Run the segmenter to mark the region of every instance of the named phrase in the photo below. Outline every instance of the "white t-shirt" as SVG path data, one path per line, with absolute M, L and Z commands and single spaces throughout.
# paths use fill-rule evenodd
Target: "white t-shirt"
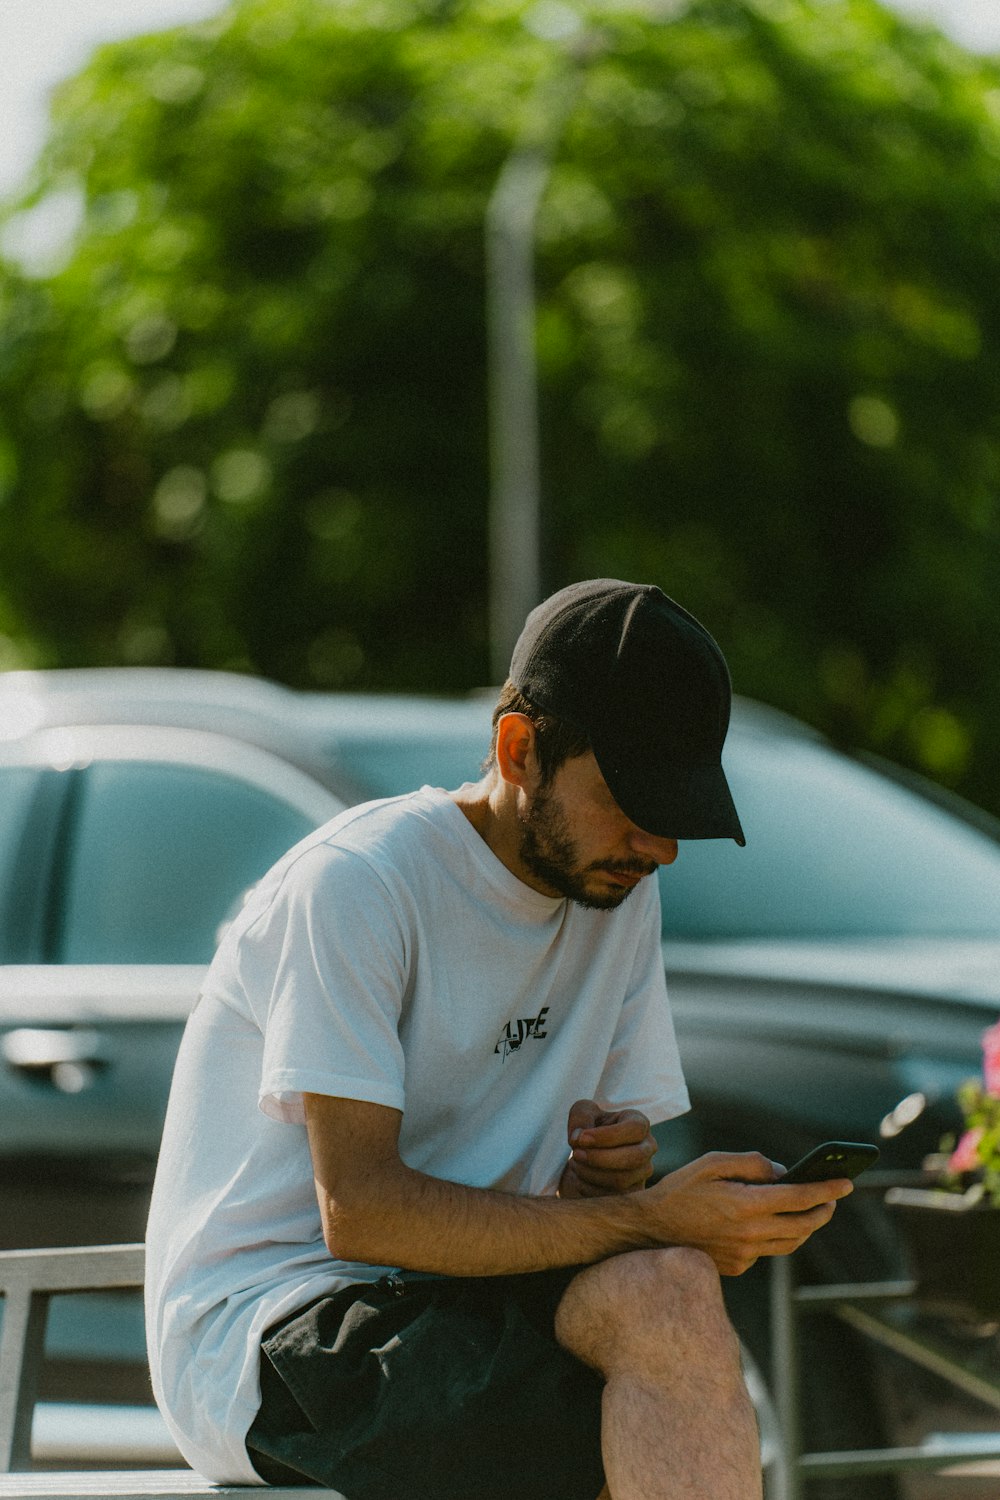
M 297 845 L 262 881 L 222 943 L 181 1043 L 163 1137 L 147 1235 L 147 1327 L 154 1391 L 171 1431 L 189 1464 L 216 1481 L 259 1482 L 246 1454 L 245 1437 L 259 1406 L 258 1348 L 267 1326 L 318 1296 L 395 1268 L 333 1261 L 324 1243 L 304 1122 L 302 1093 L 310 1092 L 380 1103 L 403 1111 L 399 1151 L 406 1164 L 439 1178 L 524 1194 L 554 1192 L 567 1157 L 567 1114 L 575 1099 L 592 1096 L 608 1108 L 633 1105 L 658 1122 L 689 1107 L 667 1003 L 660 948 L 658 884 L 648 878 L 616 912 L 591 911 L 533 891 L 499 861 L 446 792 L 425 787 L 419 793 L 352 808 Z

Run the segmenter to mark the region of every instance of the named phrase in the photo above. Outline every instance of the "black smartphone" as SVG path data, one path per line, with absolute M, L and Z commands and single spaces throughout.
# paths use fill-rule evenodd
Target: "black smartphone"
M 814 1182 L 843 1178 L 854 1178 L 877 1161 L 880 1154 L 876 1146 L 864 1143 L 834 1141 L 821 1144 L 809 1152 L 776 1181 L 781 1184 Z

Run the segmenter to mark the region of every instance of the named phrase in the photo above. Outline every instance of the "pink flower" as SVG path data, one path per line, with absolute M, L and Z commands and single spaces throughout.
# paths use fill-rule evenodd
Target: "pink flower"
M 977 1148 L 985 1133 L 983 1127 L 976 1127 L 965 1132 L 949 1158 L 948 1167 L 949 1171 L 959 1173 L 977 1170 L 982 1164 L 979 1158 Z
M 984 1059 L 984 1077 L 986 1093 L 996 1098 L 1000 1098 L 1000 1020 L 984 1033 L 982 1040 Z

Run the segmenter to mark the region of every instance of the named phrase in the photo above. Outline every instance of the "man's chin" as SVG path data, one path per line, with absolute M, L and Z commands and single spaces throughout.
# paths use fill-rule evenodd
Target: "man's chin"
M 587 909 L 596 910 L 614 910 L 621 906 L 635 889 L 634 885 L 615 887 L 604 884 L 601 889 L 582 888 L 570 895 L 570 899 L 576 904 Z
M 597 865 L 585 868 L 573 868 L 568 858 L 560 862 L 540 856 L 539 851 L 522 844 L 521 858 L 525 868 L 532 874 L 537 882 L 536 888 L 549 895 L 560 897 L 586 909 L 607 911 L 618 909 L 646 875 L 646 871 L 628 870 L 617 871 Z

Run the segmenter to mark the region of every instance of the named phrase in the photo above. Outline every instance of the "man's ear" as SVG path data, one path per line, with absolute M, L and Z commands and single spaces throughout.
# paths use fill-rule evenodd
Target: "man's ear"
M 502 780 L 524 790 L 533 791 L 538 775 L 535 741 L 536 732 L 534 723 L 524 714 L 510 712 L 501 716 L 497 724 L 495 755 L 498 769 Z

